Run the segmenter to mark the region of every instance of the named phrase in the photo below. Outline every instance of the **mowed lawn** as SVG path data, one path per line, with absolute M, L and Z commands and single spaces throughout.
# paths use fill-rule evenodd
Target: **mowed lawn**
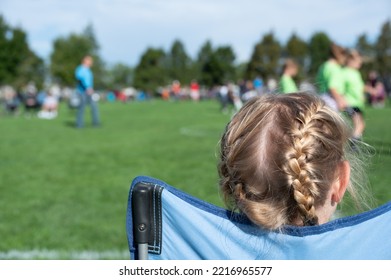
M 26 252 L 35 250 L 60 252 L 64 258 L 72 258 L 69 252 L 91 251 L 96 252 L 120 252 L 112 258 L 126 257 L 127 243 L 125 228 L 125 218 L 129 186 L 133 178 L 138 175 L 154 176 L 206 201 L 222 206 L 218 191 L 218 179 L 216 166 L 219 148 L 219 139 L 230 116 L 220 113 L 218 101 L 188 102 L 165 102 L 155 100 L 142 103 L 100 103 L 102 123 L 100 128 L 90 127 L 90 115 L 86 115 L 86 128 L 80 130 L 73 128 L 74 114 L 62 103 L 59 117 L 53 120 L 43 120 L 37 118 L 0 116 L 0 253 L 15 251 Z M 364 139 L 375 148 L 376 152 L 372 158 L 372 164 L 368 170 L 371 186 L 378 206 L 391 199 L 391 135 L 389 119 L 391 107 L 381 109 L 368 109 L 366 113 L 367 129 Z
M 149 101 L 145 103 L 111 104 L 100 104 L 102 127 L 94 128 L 90 126 L 90 115 L 86 113 L 86 129 L 78 130 L 73 127 L 74 115 L 63 103 L 58 119 L 52 120 L 44 120 L 36 118 L 14 117 L 1 117 L 0 122 L 1 139 L 0 152 L 0 252 L 15 250 L 25 251 L 36 250 L 83 251 L 87 250 L 100 251 L 115 250 L 124 251 L 128 248 L 125 230 L 125 216 L 129 186 L 133 178 L 138 175 L 145 175 L 157 177 L 211 202 L 220 203 L 218 193 L 216 164 L 219 138 L 229 117 L 220 113 L 218 103 L 214 101 L 198 103 Z

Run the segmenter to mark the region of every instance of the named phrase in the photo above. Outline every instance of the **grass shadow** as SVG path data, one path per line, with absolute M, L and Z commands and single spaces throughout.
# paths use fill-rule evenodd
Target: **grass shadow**
M 76 128 L 76 124 L 75 121 L 71 120 L 67 120 L 63 122 L 64 126 L 72 128 Z

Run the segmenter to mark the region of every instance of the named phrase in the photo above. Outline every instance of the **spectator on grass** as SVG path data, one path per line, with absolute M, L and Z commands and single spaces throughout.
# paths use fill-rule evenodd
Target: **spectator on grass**
M 39 110 L 40 106 L 37 95 L 37 89 L 34 82 L 29 82 L 26 87 L 25 92 L 23 96 L 23 100 L 25 111 L 25 115 L 29 117 L 34 113 L 34 114 Z
M 256 77 L 253 81 L 253 89 L 256 91 L 257 95 L 261 95 L 263 92 L 263 81 L 260 76 Z
M 351 173 L 359 163 L 354 158 L 349 145 L 350 129 L 342 116 L 328 106 L 317 95 L 305 93 L 293 93 L 291 94 L 271 94 L 253 98 L 247 102 L 228 124 L 221 140 L 221 151 L 219 167 L 220 187 L 226 203 L 231 208 L 241 211 L 255 224 L 270 230 L 281 229 L 284 225 L 313 226 L 328 222 L 343 198 L 346 190 L 351 193 L 354 200 L 366 193 L 362 180 L 358 180 L 351 184 Z M 359 205 L 366 200 L 356 200 Z M 359 174 L 352 172 L 353 176 Z
M 179 81 L 178 80 L 174 80 L 172 83 L 171 88 L 171 95 L 174 99 L 175 100 L 179 100 L 181 92 L 181 85 Z
M 318 90 L 322 97 L 329 106 L 335 110 L 343 111 L 347 107 L 347 103 L 343 95 L 344 83 L 342 69 L 342 65 L 344 65 L 346 60 L 346 53 L 345 49 L 338 45 L 331 43 L 329 51 L 329 58 L 319 67 L 317 75 L 317 83 L 319 87 Z
M 235 113 L 240 110 L 240 109 L 243 105 L 243 103 L 240 96 L 240 90 L 239 86 L 234 83 L 230 82 L 229 84 L 228 82 L 228 91 L 229 103 L 233 104 L 234 109 L 233 112 L 234 113 Z
M 4 89 L 4 108 L 6 113 L 12 115 L 16 115 L 18 114 L 19 106 L 21 102 L 20 98 L 16 92 L 12 87 L 8 86 L 7 85 Z
M 344 78 L 344 96 L 348 106 L 346 111 L 351 118 L 353 122 L 353 133 L 352 137 L 356 140 L 361 140 L 362 135 L 364 131 L 365 127 L 364 115 L 365 103 L 364 82 L 359 71 L 361 67 L 362 63 L 362 59 L 359 53 L 355 50 L 350 50 L 347 55 L 347 61 L 346 65 L 343 70 Z
M 48 93 L 45 97 L 43 102 L 41 111 L 38 112 L 38 116 L 39 118 L 48 119 L 52 119 L 57 117 L 58 111 L 58 100 L 53 94 L 51 91 L 48 91 Z
M 116 97 L 113 91 L 109 91 L 106 95 L 106 99 L 107 101 L 113 103 L 111 102 L 115 102 L 116 98 Z
M 376 71 L 373 70 L 369 72 L 368 77 L 365 88 L 368 98 L 368 102 L 371 106 L 376 107 L 384 107 L 385 102 L 386 98 L 386 93 L 384 85 L 381 81 Z
M 200 97 L 200 88 L 198 82 L 196 80 L 192 80 L 190 86 L 190 95 L 191 99 L 195 101 L 199 101 Z
M 97 101 L 93 97 L 94 93 L 93 84 L 93 73 L 90 68 L 92 67 L 93 63 L 93 58 L 88 55 L 82 59 L 82 63 L 77 67 L 75 71 L 75 75 L 77 82 L 77 93 L 80 98 L 80 104 L 77 109 L 76 126 L 78 128 L 84 127 L 84 115 L 85 108 L 88 104 L 91 109 L 93 126 L 99 126 L 100 124 L 98 108 Z
M 286 60 L 283 66 L 283 72 L 279 82 L 279 89 L 281 93 L 290 93 L 297 92 L 298 90 L 297 86 L 294 80 L 293 79 L 297 74 L 298 70 L 298 66 L 296 62 L 294 60 L 290 59 L 286 59 Z
M 228 113 L 229 97 L 229 91 L 228 86 L 224 84 L 225 85 L 220 86 L 218 93 L 219 100 L 221 105 L 221 109 L 220 109 L 222 113 Z
M 255 89 L 251 80 L 247 80 L 245 83 L 245 85 L 242 89 L 242 91 L 241 98 L 243 102 L 246 102 L 252 98 L 256 96 L 258 96 L 258 92 Z

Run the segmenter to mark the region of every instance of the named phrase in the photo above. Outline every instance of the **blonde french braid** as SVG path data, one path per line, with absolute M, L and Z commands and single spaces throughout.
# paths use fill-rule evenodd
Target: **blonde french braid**
M 312 167 L 310 162 L 311 154 L 310 154 L 312 143 L 315 135 L 314 130 L 319 129 L 316 125 L 316 115 L 320 109 L 320 104 L 313 104 L 308 111 L 300 112 L 296 119 L 296 125 L 293 129 L 292 134 L 292 140 L 293 144 L 287 153 L 287 163 L 285 170 L 288 176 L 288 185 L 292 186 L 293 190 L 293 196 L 298 205 L 299 214 L 302 220 L 304 225 L 314 225 L 318 224 L 318 219 L 315 210 L 315 201 L 314 197 L 319 195 L 317 187 L 311 177 L 311 173 Z
M 287 224 L 298 225 L 315 225 L 319 223 L 317 212 L 325 203 L 332 185 L 337 177 L 338 164 L 346 158 L 345 150 L 350 132 L 349 128 L 341 117 L 324 104 L 321 99 L 311 93 L 298 93 L 285 95 L 268 95 L 252 99 L 245 104 L 229 123 L 221 140 L 220 162 L 218 168 L 220 179 L 220 190 L 228 207 L 243 213 L 254 223 L 269 229 L 277 229 Z

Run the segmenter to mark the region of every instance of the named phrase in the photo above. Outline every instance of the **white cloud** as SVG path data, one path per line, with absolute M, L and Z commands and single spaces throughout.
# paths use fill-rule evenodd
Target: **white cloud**
M 89 22 L 93 24 L 103 57 L 107 62 L 116 62 L 120 61 L 134 65 L 147 47 L 162 47 L 167 50 L 175 39 L 181 39 L 190 55 L 195 56 L 202 44 L 209 38 L 214 45 L 228 44 L 232 46 L 239 60 L 248 60 L 254 45 L 266 32 L 273 31 L 278 39 L 284 43 L 293 31 L 306 40 L 316 31 L 325 31 L 330 37 L 343 44 L 353 44 L 356 36 L 364 32 L 371 38 L 376 37 L 382 23 L 391 18 L 391 2 L 387 0 L 374 1 L 370 0 L 357 1 L 351 0 L 316 1 L 308 0 L 291 1 L 287 0 L 269 1 L 245 0 L 199 0 L 195 1 L 185 0 L 66 0 L 1 0 L 0 9 L 8 24 L 20 26 L 27 31 L 32 48 L 40 55 L 48 58 L 53 40 L 60 36 L 66 36 L 72 32 L 81 32 Z

